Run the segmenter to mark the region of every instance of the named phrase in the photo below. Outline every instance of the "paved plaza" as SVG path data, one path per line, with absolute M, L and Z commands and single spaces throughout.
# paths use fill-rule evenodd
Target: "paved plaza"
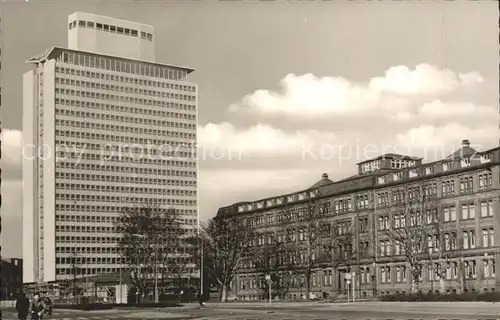
M 340 303 L 302 302 L 304 303 L 275 303 L 271 304 L 265 303 L 210 303 L 201 308 L 193 304 L 178 308 L 160 309 L 155 308 L 143 309 L 123 309 L 100 311 L 55 310 L 52 320 L 88 320 L 101 319 L 105 320 L 118 319 L 126 320 L 131 319 L 173 319 L 217 320 L 230 319 L 239 320 L 297 320 L 301 319 L 306 320 L 382 320 L 395 319 L 430 320 L 446 319 L 477 320 L 497 319 L 500 312 L 500 303 L 462 302 L 378 302 Z M 4 311 L 3 319 L 16 319 L 16 315 L 11 311 Z

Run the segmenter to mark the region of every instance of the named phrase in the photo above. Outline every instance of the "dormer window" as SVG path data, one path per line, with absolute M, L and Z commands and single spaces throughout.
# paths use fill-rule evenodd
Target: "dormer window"
M 490 154 L 483 154 L 485 155 L 481 155 L 480 160 L 481 163 L 486 163 L 491 162 Z
M 380 162 L 378 159 L 377 161 L 373 161 L 361 164 L 361 172 L 364 173 L 375 171 L 375 170 L 380 169 Z
M 429 167 L 425 167 L 425 174 L 428 175 L 432 174 L 434 170 L 432 169 L 435 169 L 431 166 L 427 166 Z
M 414 178 L 418 176 L 417 170 L 415 169 L 411 169 L 413 170 L 409 170 L 409 176 L 410 178 Z
M 380 184 L 384 184 L 385 182 L 385 176 L 381 176 L 379 177 L 378 178 L 378 183 Z
M 402 168 L 402 162 L 401 160 L 397 160 L 393 159 L 392 161 L 391 159 L 391 168 L 397 169 Z
M 471 163 L 471 160 L 468 156 L 467 158 L 463 158 L 461 161 L 461 166 L 462 168 L 466 167 L 470 167 Z
M 451 169 L 450 163 L 446 162 L 444 163 L 442 163 L 442 171 L 446 172 L 447 171 Z
M 398 181 L 401 180 L 402 176 L 402 172 L 398 172 L 393 174 L 393 179 L 394 181 Z

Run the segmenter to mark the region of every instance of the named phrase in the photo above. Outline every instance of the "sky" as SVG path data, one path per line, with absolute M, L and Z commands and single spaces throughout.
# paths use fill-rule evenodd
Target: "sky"
M 462 139 L 470 139 L 472 147 L 482 150 L 498 146 L 498 12 L 495 2 L 260 2 L 105 2 L 56 1 L 52 2 L 22 1 L 3 3 L 2 92 L 2 256 L 21 257 L 22 225 L 21 169 L 22 151 L 22 74 L 32 67 L 23 62 L 50 47 L 67 45 L 67 15 L 76 11 L 84 11 L 153 25 L 156 33 L 156 57 L 159 62 L 181 65 L 195 69 L 189 80 L 198 84 L 198 102 L 199 116 L 198 141 L 203 150 L 200 160 L 200 217 L 205 220 L 215 215 L 219 207 L 242 201 L 249 201 L 309 188 L 326 172 L 333 181 L 355 174 L 357 162 L 388 152 L 424 157 L 426 161 L 439 159 L 459 148 Z

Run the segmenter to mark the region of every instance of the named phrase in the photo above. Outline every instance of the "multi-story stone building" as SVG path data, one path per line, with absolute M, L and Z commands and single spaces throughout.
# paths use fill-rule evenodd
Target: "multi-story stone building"
M 265 274 L 275 274 L 274 279 L 284 290 L 277 294 L 286 299 L 300 298 L 307 292 L 303 274 L 294 272 L 304 260 L 308 240 L 302 217 L 313 204 L 318 211 L 317 241 L 312 250 L 318 250 L 308 257 L 317 261 L 311 271 L 310 287 L 314 297 L 346 295 L 347 272 L 357 297 L 391 293 L 409 293 L 413 284 L 407 256 L 398 239 L 387 235 L 403 227 L 403 217 L 396 208 L 401 208 L 402 199 L 412 199 L 424 193 L 428 208 L 428 214 L 438 221 L 445 232 L 440 237 L 447 255 L 423 263 L 418 282 L 418 290 L 423 292 L 440 290 L 445 292 L 490 291 L 500 288 L 500 277 L 495 270 L 500 258 L 498 249 L 500 224 L 500 148 L 479 152 L 470 147 L 468 140 L 464 140 L 461 148 L 446 158 L 435 162 L 423 163 L 422 159 L 403 155 L 388 154 L 359 163 L 357 175 L 333 182 L 324 174 L 319 182 L 306 190 L 256 201 L 239 203 L 219 209 L 218 218 L 235 218 L 245 221 L 255 240 L 250 241 L 252 260 L 242 260 L 231 289 L 241 299 L 262 299 L 267 296 Z M 445 266 L 440 275 L 433 266 L 437 260 Z M 328 254 L 332 241 L 337 251 L 334 255 Z
M 197 161 L 192 147 L 196 141 L 197 107 L 197 86 L 186 79 L 193 69 L 155 62 L 155 35 L 153 26 L 77 11 L 68 18 L 68 48 L 53 47 L 31 58 L 27 62 L 35 66 L 23 76 L 23 140 L 25 148 L 23 163 L 23 238 L 24 282 L 43 283 L 77 277 L 116 272 L 123 267 L 117 247 L 118 234 L 114 230 L 115 222 L 126 207 L 146 205 L 152 201 L 163 209 L 176 209 L 178 219 L 187 225 L 197 224 Z M 195 265 L 186 252 L 175 257 L 176 262 L 186 267 L 183 276 L 196 275 Z

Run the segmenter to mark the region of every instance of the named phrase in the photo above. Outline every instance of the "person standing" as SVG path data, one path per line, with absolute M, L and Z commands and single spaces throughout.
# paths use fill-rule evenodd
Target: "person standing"
M 53 305 L 51 300 L 50 297 L 47 296 L 45 299 L 45 306 L 46 314 L 50 316 L 52 316 L 52 311 Z
M 26 296 L 24 292 L 22 292 L 19 296 L 16 301 L 16 310 L 18 314 L 18 319 L 21 320 L 26 320 L 29 313 L 30 303 L 29 299 Z

